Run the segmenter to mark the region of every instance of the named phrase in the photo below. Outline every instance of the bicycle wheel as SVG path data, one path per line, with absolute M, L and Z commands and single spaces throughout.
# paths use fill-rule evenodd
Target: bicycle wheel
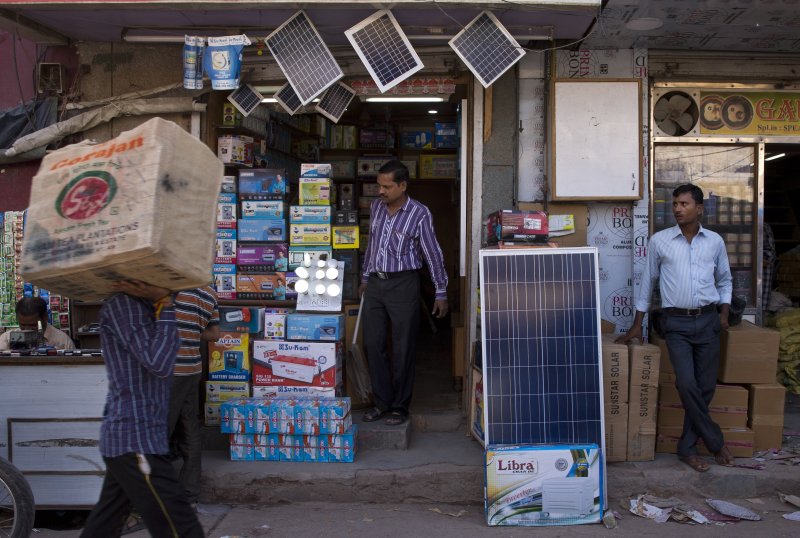
M 0 537 L 7 538 L 29 538 L 32 532 L 35 515 L 35 505 L 33 495 L 29 485 L 23 474 L 7 460 L 0 458 Z

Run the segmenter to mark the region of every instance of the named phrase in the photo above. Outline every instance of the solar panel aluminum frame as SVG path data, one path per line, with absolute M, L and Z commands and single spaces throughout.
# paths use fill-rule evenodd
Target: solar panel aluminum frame
M 227 100 L 233 104 L 245 117 L 249 116 L 259 105 L 263 99 L 263 97 L 251 84 L 245 84 L 233 91 L 228 95 Z M 253 94 L 258 102 L 251 108 L 244 108 L 241 103 L 239 97 L 248 90 L 252 96 Z
M 287 81 L 273 96 L 278 103 L 288 114 L 293 115 L 299 111 L 303 106 L 303 105 L 293 88 Z M 300 104 L 294 108 L 286 101 L 280 95 L 286 90 L 291 90 L 293 95 L 297 99 Z
M 524 56 L 526 52 L 491 11 L 483 11 L 471 21 L 457 34 L 448 42 L 449 45 L 485 88 L 487 88 L 492 84 L 519 61 Z M 501 32 L 521 53 L 518 57 L 494 77 L 490 80 L 485 80 L 471 63 L 455 45 L 455 43 L 464 33 L 469 31 L 473 24 L 484 15 L 487 15 L 493 22 Z
M 277 28 L 266 37 L 264 41 L 273 57 L 281 70 L 299 98 L 304 106 L 306 105 L 344 76 L 343 71 L 336 61 L 333 55 L 309 17 L 303 10 L 300 10 Z M 304 95 L 293 79 L 292 73 L 288 70 L 290 66 L 286 65 L 282 59 L 280 54 L 276 54 L 272 41 L 275 36 L 277 35 L 297 18 L 302 16 L 308 23 L 310 29 L 316 37 L 320 44 L 324 47 L 328 61 L 336 66 L 337 74 L 332 80 L 328 81 L 312 95 Z M 319 61 L 319 57 L 314 59 Z
M 369 73 L 379 90 L 384 93 L 415 73 L 424 68 L 424 65 L 392 13 L 388 8 L 377 12 L 368 17 L 344 32 L 359 57 Z M 413 58 L 416 65 L 415 67 L 405 72 L 400 76 L 385 84 L 380 81 L 380 77 L 359 46 L 354 38 L 354 34 L 368 26 L 383 16 L 388 16 L 401 39 Z
M 352 100 L 356 95 L 355 91 L 347 85 L 340 81 L 328 89 L 321 97 L 319 102 L 315 106 L 315 111 L 323 115 L 329 119 L 334 123 L 337 123 L 346 110 Z M 339 114 L 336 115 L 324 107 L 326 103 L 326 97 L 328 97 L 331 92 L 338 91 L 339 87 L 350 94 L 350 96 Z
M 482 342 L 484 402 L 483 419 L 485 447 L 491 444 L 536 444 L 542 443 L 561 444 L 577 443 L 577 439 L 564 438 L 556 439 L 518 438 L 515 443 L 510 443 L 506 440 L 493 438 L 494 430 L 489 420 L 493 416 L 494 394 L 503 395 L 503 387 L 494 387 L 495 381 L 488 368 L 494 368 L 493 363 L 497 350 L 489 349 L 488 342 L 491 338 L 490 332 L 493 328 L 493 323 L 487 316 L 494 313 L 493 305 L 488 302 L 493 300 L 495 292 L 486 281 L 486 267 L 487 259 L 501 257 L 535 256 L 540 258 L 544 256 L 562 256 L 574 254 L 589 255 L 593 261 L 593 278 L 594 326 L 592 331 L 596 338 L 594 345 L 597 363 L 596 368 L 597 373 L 596 386 L 597 409 L 593 411 L 599 421 L 599 436 L 588 441 L 597 444 L 605 455 L 605 426 L 603 404 L 602 353 L 598 250 L 593 247 L 576 248 L 489 249 L 481 249 L 480 254 L 479 272 L 481 296 L 481 325 L 483 333 Z M 546 390 L 534 394 L 543 396 L 549 395 Z M 524 310 L 528 312 L 537 311 L 535 307 Z M 593 399 L 596 392 L 590 392 Z M 569 335 L 570 340 L 577 335 Z M 524 387 L 523 383 L 514 386 Z M 528 306 L 526 295 L 526 304 L 521 306 Z M 526 366 L 518 366 L 520 370 Z M 508 384 L 515 383 L 511 379 Z M 571 347 L 568 351 L 576 349 Z

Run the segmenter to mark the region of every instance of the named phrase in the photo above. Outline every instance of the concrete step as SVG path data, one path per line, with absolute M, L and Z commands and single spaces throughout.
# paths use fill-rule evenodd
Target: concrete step
M 359 448 L 370 450 L 404 450 L 409 447 L 411 434 L 411 424 L 408 420 L 404 424 L 397 426 L 390 426 L 386 425 L 383 419 L 372 422 L 365 422 L 362 420 L 363 412 L 358 412 L 353 414 L 353 422 L 359 426 L 358 435 Z
M 465 420 L 460 410 L 445 410 L 441 411 L 428 411 L 411 414 L 410 418 L 415 432 L 451 432 L 459 430 L 464 430 Z

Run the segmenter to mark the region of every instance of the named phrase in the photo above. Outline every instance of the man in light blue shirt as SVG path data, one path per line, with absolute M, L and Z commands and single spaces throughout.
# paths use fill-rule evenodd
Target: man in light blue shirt
M 719 362 L 719 331 L 728 328 L 728 316 L 732 293 L 732 278 L 724 242 L 718 234 L 699 225 L 703 212 L 703 191 L 695 185 L 685 184 L 673 190 L 673 212 L 677 225 L 654 234 L 649 241 L 646 264 L 636 305 L 636 313 L 632 328 L 616 341 L 626 343 L 636 338 L 641 339 L 644 315 L 649 310 L 652 292 L 657 281 L 661 294 L 663 315 L 661 325 L 676 377 L 676 384 L 685 413 L 683 430 L 677 449 L 679 458 L 698 472 L 706 472 L 710 466 L 697 455 L 696 443 L 700 437 L 720 465 L 731 465 L 735 460 L 726 447 L 720 427 L 711 419 L 708 407 L 714 395 Z

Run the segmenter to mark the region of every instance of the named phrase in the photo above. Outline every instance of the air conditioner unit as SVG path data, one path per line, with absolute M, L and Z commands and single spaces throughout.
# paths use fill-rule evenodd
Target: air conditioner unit
M 597 482 L 587 477 L 566 477 L 547 479 L 542 482 L 542 512 L 548 514 L 549 518 L 570 517 L 584 517 L 591 513 L 594 508 L 594 490 Z
M 61 63 L 37 63 L 37 93 L 54 93 L 61 94 L 64 90 L 64 69 Z
M 653 88 L 652 107 L 653 135 L 671 137 L 698 136 L 700 132 L 700 89 L 670 88 Z

